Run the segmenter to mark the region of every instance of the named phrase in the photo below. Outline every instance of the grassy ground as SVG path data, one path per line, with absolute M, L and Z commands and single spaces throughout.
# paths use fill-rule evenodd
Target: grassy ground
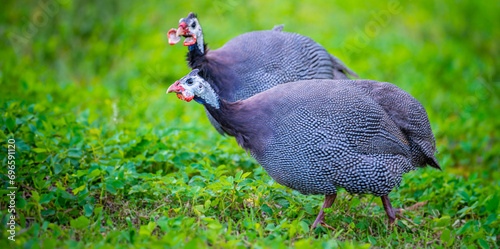
M 2 90 L 0 127 L 2 172 L 0 245 L 5 247 L 44 248 L 160 247 L 195 248 L 204 246 L 227 247 L 313 248 L 392 247 L 410 247 L 499 248 L 500 147 L 499 86 L 500 28 L 497 21 L 500 5 L 498 1 L 394 1 L 390 2 L 330 1 L 299 2 L 218 0 L 214 1 L 50 1 L 3 1 L 0 10 L 0 84 Z M 407 174 L 399 190 L 394 190 L 390 197 L 395 207 L 407 207 L 419 202 L 428 202 L 421 209 L 405 212 L 409 220 L 398 220 L 396 226 L 388 227 L 380 200 L 367 196 L 351 196 L 342 191 L 325 221 L 337 230 L 309 229 L 322 203 L 322 196 L 305 196 L 277 184 L 230 138 L 219 136 L 210 126 L 200 105 L 182 102 L 165 94 L 166 87 L 189 71 L 183 59 L 187 48 L 167 46 L 166 32 L 191 11 L 198 12 L 209 47 L 218 48 L 234 36 L 253 30 L 270 29 L 276 24 L 285 24 L 285 30 L 310 36 L 344 61 L 363 78 L 392 82 L 413 95 L 426 107 L 437 141 L 442 172 L 426 169 Z M 11 186 L 16 186 L 15 241 L 8 240 L 9 203 Z M 11 185 L 8 178 L 8 139 L 15 139 L 15 178 Z

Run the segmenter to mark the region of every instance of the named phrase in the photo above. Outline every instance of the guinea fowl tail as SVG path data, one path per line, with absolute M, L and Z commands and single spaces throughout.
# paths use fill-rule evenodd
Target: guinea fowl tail
M 439 164 L 437 160 L 433 155 L 432 157 L 428 158 L 427 163 L 430 166 L 434 168 L 438 169 L 442 171 L 442 169 Z
M 273 31 L 282 31 L 284 27 L 284 24 L 280 24 L 282 25 L 275 25 L 272 30 Z
M 349 68 L 339 59 L 331 54 L 329 54 L 331 59 L 334 63 L 338 70 L 355 78 L 359 78 L 359 76 L 353 71 Z

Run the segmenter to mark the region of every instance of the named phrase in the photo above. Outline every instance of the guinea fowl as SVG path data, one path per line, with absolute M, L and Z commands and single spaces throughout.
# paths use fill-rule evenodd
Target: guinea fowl
M 348 79 L 348 74 L 354 77 L 358 77 L 356 73 L 346 67 L 342 61 L 327 52 L 322 46 L 306 36 L 282 31 L 283 25 L 277 26 L 271 30 L 249 32 L 233 38 L 220 48 L 215 50 L 209 50 L 204 42 L 202 29 L 196 15 L 190 13 L 187 17 L 180 19 L 178 29 L 171 29 L 168 33 L 169 42 L 172 46 L 181 40 L 181 36 L 185 37 L 184 45 L 188 47 L 187 61 L 191 68 L 200 70 L 199 75 L 209 82 L 214 89 L 219 92 L 222 99 L 232 102 L 247 98 L 280 84 L 301 80 L 316 79 Z M 207 112 L 207 116 L 212 124 L 220 133 L 224 134 L 218 123 Z
M 403 174 L 427 165 L 440 169 L 434 154 L 436 151 L 434 138 L 425 110 L 421 104 L 407 93 L 392 84 L 367 80 L 317 80 L 299 81 L 277 86 L 247 99 L 231 103 L 223 100 L 207 81 L 197 75 L 196 69 L 169 87 L 166 93 L 175 92 L 180 99 L 187 101 L 194 100 L 204 105 L 206 109 L 228 134 L 235 137 L 239 145 L 250 153 L 276 182 L 305 194 L 325 194 L 325 202 L 313 225 L 323 224 L 324 214 L 323 209 L 331 206 L 336 197 L 337 189 L 342 188 L 353 194 L 369 194 L 380 196 L 390 223 L 394 222 L 396 209 L 392 208 L 388 195 L 394 187 L 399 187 Z M 388 113 L 380 103 L 393 103 L 394 107 L 384 107 L 399 112 L 406 111 L 404 117 L 391 119 Z M 404 130 L 400 129 L 393 119 L 400 123 L 411 119 L 411 124 L 400 125 L 418 133 L 412 143 Z M 382 91 L 386 96 L 377 98 L 374 93 L 381 95 Z M 414 115 L 423 119 L 417 120 L 408 117 Z

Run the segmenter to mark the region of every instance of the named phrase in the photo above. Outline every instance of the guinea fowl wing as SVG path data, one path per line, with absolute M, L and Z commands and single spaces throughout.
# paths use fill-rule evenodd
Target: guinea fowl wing
M 301 80 L 316 79 L 332 79 L 335 66 L 328 53 L 322 46 L 307 37 L 292 33 L 285 32 L 261 31 L 255 31 L 240 35 L 232 39 L 219 49 L 210 51 L 207 55 L 211 56 L 210 61 L 221 60 L 225 57 L 227 67 L 232 71 L 232 75 L 238 77 L 234 91 L 226 93 L 220 92 L 222 98 L 230 102 L 248 98 L 258 93 L 262 92 L 280 84 Z M 214 82 L 215 85 L 230 84 L 235 85 L 235 82 Z
M 411 167 L 407 161 L 409 144 L 402 133 L 379 105 L 363 90 L 350 81 L 315 80 L 315 82 L 295 82 L 279 86 L 242 102 L 246 105 L 260 109 L 249 113 L 271 130 L 264 136 L 259 134 L 250 137 L 251 141 L 247 144 L 264 143 L 263 149 L 250 151 L 257 160 L 277 182 L 306 194 L 334 194 L 337 187 L 342 187 L 352 193 L 370 193 L 380 196 L 388 193 L 395 186 L 399 185 L 402 173 L 410 171 Z
M 356 82 L 360 87 L 367 90 L 375 101 L 382 106 L 384 110 L 397 126 L 403 133 L 409 142 L 411 151 L 412 163 L 417 167 L 423 167 L 427 164 L 435 168 L 441 169 L 434 155 L 436 149 L 435 140 L 426 111 L 420 102 L 408 93 L 399 88 L 391 83 L 368 80 L 361 80 Z

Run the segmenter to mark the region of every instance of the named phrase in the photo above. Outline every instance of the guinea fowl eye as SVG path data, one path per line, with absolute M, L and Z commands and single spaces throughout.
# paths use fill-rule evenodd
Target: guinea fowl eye
M 193 81 L 192 79 L 187 79 L 187 81 L 186 81 L 188 85 L 190 85 L 194 82 Z
M 196 26 L 196 22 L 192 21 L 194 22 L 191 24 L 192 29 L 193 28 L 197 27 Z

